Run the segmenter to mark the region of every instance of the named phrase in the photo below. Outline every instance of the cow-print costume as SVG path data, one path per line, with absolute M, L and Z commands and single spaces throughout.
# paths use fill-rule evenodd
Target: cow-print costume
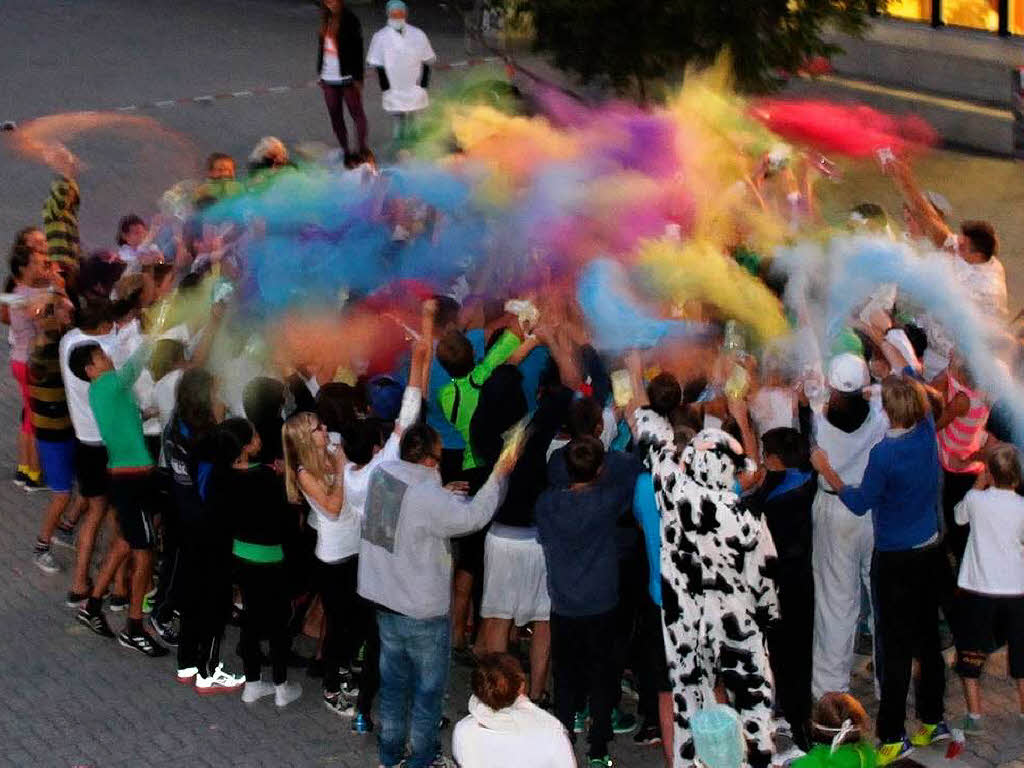
M 637 413 L 637 435 L 646 452 L 661 517 L 661 563 L 663 624 L 669 672 L 674 694 L 674 767 L 692 766 L 695 754 L 689 718 L 703 706 L 713 704 L 716 679 L 721 681 L 742 725 L 751 766 L 768 765 L 773 747 L 773 683 L 766 646 L 766 627 L 780 615 L 774 582 L 764 574 L 767 561 L 775 557 L 775 547 L 765 524 L 743 506 L 734 489 L 737 466 L 743 467 L 742 449 L 732 437 L 718 429 L 704 429 L 683 449 L 676 448 L 671 427 L 663 418 L 645 409 Z

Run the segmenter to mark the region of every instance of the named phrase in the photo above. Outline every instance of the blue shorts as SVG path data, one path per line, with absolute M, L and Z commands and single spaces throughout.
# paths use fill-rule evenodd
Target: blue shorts
M 76 441 L 73 439 L 65 441 L 50 441 L 37 439 L 37 447 L 46 483 L 51 490 L 60 493 L 71 493 L 75 474 L 75 453 Z

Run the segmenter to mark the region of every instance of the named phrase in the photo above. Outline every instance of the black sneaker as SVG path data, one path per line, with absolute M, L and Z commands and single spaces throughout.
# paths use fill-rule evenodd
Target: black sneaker
M 162 623 L 151 614 L 148 621 L 150 627 L 163 645 L 174 648 L 178 647 L 178 634 L 172 622 Z
M 33 480 L 27 477 L 22 487 L 27 492 L 31 493 L 48 490 L 48 487 L 44 481 L 40 480 Z
M 108 605 L 108 610 L 119 613 L 124 611 L 128 608 L 129 602 L 128 597 L 124 596 L 113 595 L 109 598 Z
M 87 607 L 82 607 L 76 615 L 77 620 L 86 626 L 97 635 L 109 638 L 114 638 L 115 634 L 110 628 L 101 610 L 95 613 L 90 612 Z
M 359 689 L 358 684 L 351 673 L 347 671 L 343 671 L 339 688 L 341 696 L 347 700 L 352 701 L 356 700 L 359 695 Z
M 82 608 L 90 596 L 90 592 L 77 593 L 73 591 L 68 591 L 65 601 L 65 606 L 71 608 Z
M 662 740 L 659 726 L 645 722 L 641 726 L 633 736 L 633 742 L 638 745 L 652 745 L 661 743 Z
M 20 487 L 24 487 L 27 480 L 29 480 L 28 475 L 20 470 L 17 470 L 14 475 L 13 482 L 16 486 Z
M 119 644 L 125 647 L 139 652 L 152 658 L 165 656 L 169 653 L 168 649 L 154 642 L 150 636 L 144 632 L 139 635 L 130 635 L 127 631 L 123 631 L 116 636 Z

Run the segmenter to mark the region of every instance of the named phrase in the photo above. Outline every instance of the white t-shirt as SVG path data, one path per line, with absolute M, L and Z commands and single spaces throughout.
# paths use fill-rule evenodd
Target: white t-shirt
M 81 380 L 70 371 L 69 364 L 70 353 L 76 347 L 89 343 L 97 343 L 108 355 L 112 355 L 115 342 L 113 333 L 97 336 L 87 335 L 78 328 L 74 328 L 63 336 L 59 344 L 59 360 L 61 373 L 64 383 L 68 406 L 71 419 L 77 439 L 85 444 L 102 445 L 102 441 L 97 423 L 91 409 L 88 397 L 90 382 Z
M 325 35 L 323 42 L 323 61 L 320 76 L 323 81 L 327 83 L 339 83 L 343 81 L 340 69 L 340 63 L 339 56 L 335 40 L 329 35 Z
M 870 402 L 869 412 L 864 422 L 853 433 L 847 433 L 831 424 L 826 417 L 824 411 L 813 411 L 813 425 L 816 444 L 825 451 L 833 468 L 846 485 L 859 485 L 863 478 L 871 449 L 884 438 L 890 425 L 888 418 L 882 409 L 880 397 L 873 397 Z M 819 486 L 830 491 L 834 490 L 819 476 Z
M 460 768 L 519 768 L 524 765 L 533 768 L 575 768 L 576 762 L 572 746 L 562 724 L 553 716 L 535 705 L 526 696 L 521 696 L 508 708 L 495 712 L 472 695 L 469 704 L 469 714 L 456 725 L 452 737 L 453 756 Z
M 765 432 L 777 428 L 795 428 L 797 424 L 797 402 L 796 393 L 791 389 L 779 387 L 761 387 L 750 402 L 750 414 L 754 421 L 758 439 L 762 438 Z
M 124 363 L 141 345 L 144 339 L 141 329 L 141 324 L 137 318 L 127 324 L 116 327 L 113 333 L 114 343 L 112 349 L 109 353 L 115 367 L 121 367 Z
M 393 432 L 384 445 L 365 466 L 357 467 L 351 463 L 346 466 L 344 472 L 344 502 L 342 514 L 350 513 L 361 525 L 365 512 L 365 506 L 371 473 L 383 462 L 399 460 L 400 437 Z M 360 533 L 357 528 L 357 540 Z
M 982 491 L 971 489 L 955 508 L 956 524 L 971 526 L 958 580 L 958 586 L 971 591 L 995 595 L 1024 595 L 1024 499 L 1012 490 L 990 488 Z
M 428 92 L 419 85 L 422 74 L 422 65 L 435 60 L 435 54 L 425 33 L 417 27 L 407 24 L 401 33 L 387 26 L 376 32 L 371 40 L 367 55 L 367 64 L 373 67 L 384 67 L 390 86 L 382 95 L 383 109 L 389 112 L 410 112 L 426 109 L 429 104 Z
M 117 252 L 118 258 L 126 264 L 125 274 L 140 272 L 143 265 L 161 261 L 162 255 L 158 247 L 152 243 L 146 243 L 136 247 L 125 244 L 120 246 Z

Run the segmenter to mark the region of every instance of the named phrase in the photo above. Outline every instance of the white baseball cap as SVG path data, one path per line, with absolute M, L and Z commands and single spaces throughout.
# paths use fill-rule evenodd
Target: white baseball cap
M 870 382 L 870 377 L 868 367 L 863 357 L 852 353 L 844 353 L 832 358 L 829 364 L 828 377 L 829 386 L 834 390 L 845 393 L 852 393 L 863 389 Z

